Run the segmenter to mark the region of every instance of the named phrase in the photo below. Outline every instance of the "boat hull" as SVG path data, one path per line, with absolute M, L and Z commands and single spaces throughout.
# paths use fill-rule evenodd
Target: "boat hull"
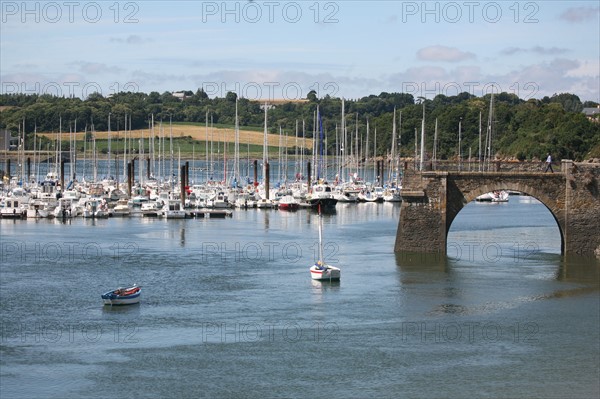
M 138 298 L 113 299 L 103 299 L 105 305 L 116 306 L 130 305 L 137 304 L 141 301 L 140 300 L 139 295 Z
M 315 265 L 313 265 L 310 269 L 311 278 L 314 280 L 329 281 L 336 281 L 340 280 L 341 272 L 339 268 L 327 265 L 324 269 L 320 268 Z
M 499 192 L 491 192 L 478 196 L 475 200 L 479 202 L 508 202 L 509 198 L 509 193 L 505 191 L 501 191 Z
M 279 204 L 279 208 L 280 210 L 289 211 L 297 211 L 299 208 L 299 204 L 297 203 L 281 203 Z
M 164 217 L 168 219 L 185 219 L 186 217 L 186 212 L 184 211 L 174 211 L 168 210 L 170 211 L 165 211 L 163 214 Z
M 320 207 L 322 211 L 331 211 L 336 209 L 336 205 L 338 201 L 338 200 L 332 197 L 330 198 L 313 198 L 309 200 L 309 203 L 312 209 L 317 210 L 318 210 Z
M 141 287 L 132 287 L 127 289 L 120 289 L 107 292 L 101 296 L 105 305 L 117 306 L 124 305 L 131 305 L 139 303 L 141 298 Z M 124 291 L 128 294 L 120 295 L 117 293 L 119 291 Z

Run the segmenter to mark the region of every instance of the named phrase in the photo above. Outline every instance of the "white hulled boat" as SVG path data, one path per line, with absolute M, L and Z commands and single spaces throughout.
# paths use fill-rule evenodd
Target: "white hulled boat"
M 319 238 L 319 260 L 315 264 L 310 267 L 311 278 L 315 280 L 326 281 L 336 281 L 340 280 L 341 272 L 339 268 L 329 265 L 325 262 L 323 254 L 322 226 L 322 217 L 319 206 L 318 224 Z
M 501 190 L 503 191 L 494 191 L 487 193 L 481 195 L 476 198 L 476 201 L 481 202 L 508 202 L 509 198 L 509 193 L 505 191 Z

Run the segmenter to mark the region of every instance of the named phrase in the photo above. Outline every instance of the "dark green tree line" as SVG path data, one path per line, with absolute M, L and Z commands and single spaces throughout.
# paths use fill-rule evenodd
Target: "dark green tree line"
M 415 129 L 419 141 L 423 112 L 425 108 L 426 147 L 428 154 L 432 152 L 435 128 L 437 120 L 437 157 L 444 159 L 457 158 L 459 151 L 459 125 L 461 140 L 460 151 L 465 160 L 470 151 L 474 158 L 478 157 L 480 129 L 484 138 L 491 125 L 492 137 L 492 151 L 496 156 L 523 159 L 540 158 L 551 151 L 557 159 L 566 158 L 580 160 L 600 153 L 600 123 L 588 120 L 581 111 L 585 107 L 596 107 L 596 103 L 590 102 L 582 103 L 576 95 L 566 93 L 525 101 L 513 94 L 501 93 L 495 95 L 493 112 L 490 118 L 490 94 L 479 98 L 464 92 L 454 96 L 439 95 L 423 102 L 408 93 L 383 93 L 345 102 L 346 148 L 356 148 L 356 130 L 359 137 L 358 147 L 362 149 L 366 135 L 366 124 L 368 119 L 370 130 L 370 157 L 373 153 L 375 129 L 377 133 L 377 153 L 380 157 L 390 152 L 392 141 L 392 125 L 394 108 L 396 113 L 398 147 L 404 157 L 414 155 Z M 180 98 L 169 92 L 134 93 L 124 92 L 105 97 L 95 92 L 85 99 L 29 94 L 0 94 L 0 127 L 16 132 L 24 127 L 28 135 L 37 132 L 67 132 L 71 129 L 105 131 L 109 128 L 113 131 L 122 131 L 126 125 L 132 129 L 148 129 L 152 116 L 155 122 L 183 122 L 203 124 L 208 121 L 221 126 L 234 126 L 236 99 L 240 126 L 261 130 L 264 122 L 263 104 L 242 98 L 231 92 L 224 97 L 211 98 L 201 89 L 183 92 L 186 97 Z M 319 99 L 315 92 L 310 92 L 305 102 L 292 102 L 278 105 L 268 110 L 269 133 L 278 133 L 280 127 L 287 136 L 294 136 L 298 122 L 300 136 L 314 137 L 317 105 L 327 139 L 329 153 L 335 153 L 336 137 L 339 145 L 342 135 L 342 99 L 328 96 Z

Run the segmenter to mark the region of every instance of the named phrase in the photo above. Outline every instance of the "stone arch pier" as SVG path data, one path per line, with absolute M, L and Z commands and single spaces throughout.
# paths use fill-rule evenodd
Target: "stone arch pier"
M 453 221 L 461 209 L 468 203 L 480 195 L 495 190 L 514 190 L 533 196 L 543 203 L 551 213 L 556 221 L 561 235 L 561 249 L 563 254 L 576 254 L 586 256 L 600 256 L 600 164 L 576 163 L 565 159 L 561 165 L 561 169 L 555 173 L 542 173 L 538 171 L 513 170 L 490 172 L 443 171 L 405 171 L 401 193 L 403 201 L 401 209 L 395 245 L 395 252 L 425 252 L 446 253 L 448 231 Z

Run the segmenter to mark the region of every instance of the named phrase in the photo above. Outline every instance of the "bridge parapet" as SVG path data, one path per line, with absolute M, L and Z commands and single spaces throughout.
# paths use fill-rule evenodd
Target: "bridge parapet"
M 543 161 L 528 161 L 506 160 L 500 160 L 487 162 L 471 161 L 464 161 L 460 162 L 452 160 L 445 160 L 441 161 L 429 161 L 424 164 L 425 171 L 476 172 L 544 172 L 547 164 Z M 412 161 L 404 161 L 404 171 L 418 171 L 419 164 Z M 554 162 L 552 166 L 554 172 L 561 172 L 562 162 Z

